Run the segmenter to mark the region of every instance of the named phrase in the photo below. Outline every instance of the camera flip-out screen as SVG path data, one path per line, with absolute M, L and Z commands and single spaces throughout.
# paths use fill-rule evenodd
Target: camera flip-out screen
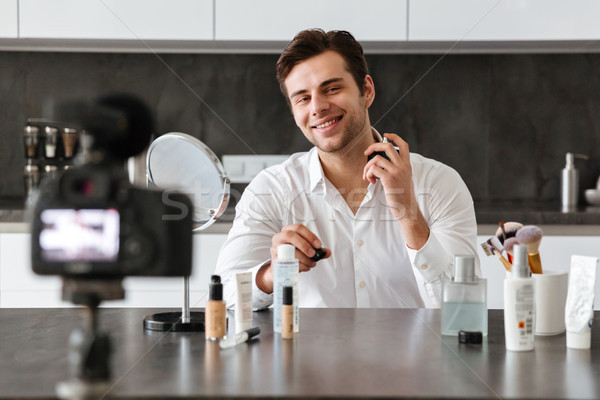
M 114 209 L 47 209 L 42 211 L 40 216 L 41 228 L 39 239 L 42 259 L 48 262 L 68 262 L 73 261 L 106 262 L 116 261 L 119 253 L 119 235 L 120 219 L 118 211 Z

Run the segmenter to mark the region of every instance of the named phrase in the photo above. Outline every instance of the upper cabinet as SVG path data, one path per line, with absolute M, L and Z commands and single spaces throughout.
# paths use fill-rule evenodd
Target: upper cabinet
M 175 40 L 213 40 L 213 0 L 43 0 L 19 0 L 19 29 L 21 38 L 89 39 Z
M 512 51 L 585 52 L 600 52 L 600 0 L 305 0 L 301 2 L 289 0 L 0 0 L 0 49 L 78 51 L 205 52 L 246 52 L 279 53 L 300 30 L 317 27 L 327 30 L 338 29 L 349 30 L 364 46 L 365 52 L 391 53 L 502 52 Z
M 0 38 L 18 38 L 18 0 L 0 0 Z
M 566 40 L 572 41 L 600 39 L 600 1 L 594 0 L 473 0 L 418 0 L 410 1 L 409 14 L 409 29 L 408 40 L 413 41 L 533 41 Z
M 288 0 L 215 0 L 215 39 L 230 41 L 290 41 L 299 31 L 309 28 L 321 28 L 325 30 L 341 29 L 350 31 L 359 41 L 406 41 L 407 0 L 305 0 L 300 2 Z

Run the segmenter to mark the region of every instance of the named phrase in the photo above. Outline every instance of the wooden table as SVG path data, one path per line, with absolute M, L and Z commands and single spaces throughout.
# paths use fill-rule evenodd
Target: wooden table
M 440 336 L 440 310 L 408 309 L 301 309 L 299 334 L 292 340 L 283 340 L 272 332 L 272 312 L 254 313 L 255 324 L 263 329 L 257 340 L 222 351 L 216 343 L 205 342 L 204 333 L 161 333 L 142 330 L 142 318 L 157 309 L 107 309 L 99 311 L 102 328 L 110 333 L 114 349 L 111 361 L 113 377 L 107 398 L 144 397 L 165 398 L 345 398 L 498 399 L 600 399 L 600 314 L 596 313 L 592 339 L 592 350 L 575 350 L 565 348 L 565 334 L 548 337 L 536 336 L 535 351 L 518 353 L 505 351 L 502 312 L 495 310 L 489 312 L 489 335 L 480 346 L 459 344 L 456 337 Z M 56 383 L 69 377 L 67 356 L 68 336 L 73 329 L 82 326 L 83 312 L 77 309 L 0 309 L 0 398 L 54 398 Z M 229 327 L 234 326 L 232 313 Z

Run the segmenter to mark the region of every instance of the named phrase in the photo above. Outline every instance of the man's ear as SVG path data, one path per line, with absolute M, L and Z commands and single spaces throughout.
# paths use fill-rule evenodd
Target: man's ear
M 375 97 L 375 89 L 373 80 L 371 76 L 366 74 L 363 87 L 363 91 L 365 99 L 365 103 L 366 107 L 368 109 L 373 102 Z

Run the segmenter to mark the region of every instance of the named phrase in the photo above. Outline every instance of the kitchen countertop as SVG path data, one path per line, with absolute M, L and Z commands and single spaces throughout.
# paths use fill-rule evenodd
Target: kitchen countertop
M 503 314 L 501 310 L 489 310 L 489 334 L 481 344 L 459 344 L 456 336 L 440 336 L 440 311 L 423 309 L 300 309 L 300 332 L 291 340 L 284 340 L 272 331 L 272 310 L 254 313 L 254 324 L 262 329 L 256 340 L 225 350 L 220 350 L 216 342 L 205 342 L 204 333 L 166 333 L 146 331 L 142 328 L 143 317 L 161 310 L 151 309 L 120 309 L 106 308 L 100 310 L 99 325 L 110 335 L 113 348 L 111 361 L 112 383 L 102 394 L 112 398 L 189 398 L 233 399 L 303 398 L 494 399 L 600 399 L 600 380 L 596 378 L 600 365 L 600 314 L 596 311 L 591 350 L 567 349 L 565 333 L 553 336 L 535 336 L 535 350 L 527 352 L 506 351 L 504 341 Z M 84 311 L 72 309 L 0 309 L 0 398 L 53 398 L 56 383 L 69 377 L 67 350 L 69 333 L 82 325 Z M 229 311 L 230 328 L 234 327 L 233 314 Z
M 566 213 L 561 211 L 560 202 L 511 201 L 488 201 L 486 202 L 475 202 L 476 215 L 478 224 L 498 224 L 499 220 L 508 221 L 517 221 L 524 224 L 543 225 L 600 225 L 600 207 L 592 206 L 580 206 L 576 211 Z
M 478 233 L 484 235 L 493 234 L 500 220 L 507 222 L 512 221 L 543 226 L 545 234 L 556 235 L 600 235 L 600 207 L 582 206 L 574 212 L 564 213 L 560 211 L 560 204 L 556 202 L 496 201 L 494 202 L 476 202 L 475 207 L 478 226 Z M 13 200 L 0 200 L 0 232 L 28 232 L 29 228 L 26 222 L 26 214 L 21 201 Z M 231 226 L 234 215 L 234 210 L 228 210 L 222 218 L 202 233 L 227 233 Z

